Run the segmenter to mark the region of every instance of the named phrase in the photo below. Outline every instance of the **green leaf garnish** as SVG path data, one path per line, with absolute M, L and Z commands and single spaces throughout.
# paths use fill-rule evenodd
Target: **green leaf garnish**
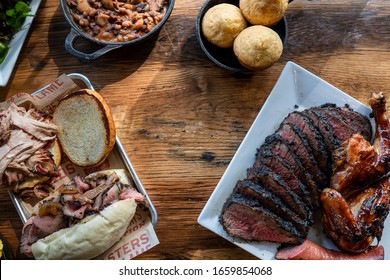
M 9 50 L 8 44 L 12 37 L 18 30 L 23 24 L 27 16 L 34 16 L 34 14 L 30 14 L 32 8 L 28 4 L 22 1 L 17 1 L 13 7 L 12 6 L 5 11 L 0 9 L 0 20 L 8 26 L 10 31 L 6 34 L 2 34 L 2 37 L 0 41 L 0 65 L 4 61 L 7 54 Z
M 29 16 L 35 16 L 32 14 L 28 14 L 31 10 L 30 6 L 25 3 L 21 1 L 18 1 L 13 9 L 8 9 L 6 12 L 7 17 L 6 22 L 7 25 L 11 27 L 16 29 L 22 26 L 26 17 Z
M 9 49 L 7 45 L 6 45 L 1 42 L 0 43 L 0 65 L 3 62 L 7 54 Z

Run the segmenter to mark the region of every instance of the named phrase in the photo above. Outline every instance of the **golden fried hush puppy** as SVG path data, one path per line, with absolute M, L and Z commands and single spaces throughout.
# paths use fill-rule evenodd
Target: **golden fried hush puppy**
M 239 0 L 239 6 L 245 19 L 252 24 L 255 25 L 273 26 L 282 19 L 284 15 L 288 5 L 288 0 Z
M 247 27 L 247 23 L 241 12 L 239 8 L 231 4 L 227 4 L 223 3 L 212 7 L 206 12 L 202 20 L 202 30 L 203 34 L 208 41 L 217 46 L 223 48 L 229 48 L 233 46 L 233 42 L 236 37 L 243 29 Z
M 254 25 L 243 30 L 235 39 L 233 47 L 234 52 L 239 62 L 245 67 L 252 70 L 260 70 L 268 68 L 280 58 L 283 50 L 283 44 L 278 34 L 270 28 L 260 25 Z

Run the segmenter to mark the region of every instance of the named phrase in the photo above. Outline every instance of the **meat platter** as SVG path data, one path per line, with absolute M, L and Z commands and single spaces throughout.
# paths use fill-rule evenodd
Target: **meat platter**
M 230 237 L 224 230 L 219 221 L 223 206 L 229 196 L 232 192 L 238 179 L 245 178 L 248 168 L 253 165 L 257 148 L 263 143 L 266 137 L 274 132 L 286 116 L 293 111 L 300 111 L 314 106 L 318 106 L 328 103 L 333 103 L 339 106 L 344 106 L 346 103 L 352 109 L 366 116 L 370 115 L 371 109 L 318 77 L 292 62 L 288 62 L 269 96 L 236 153 L 217 186 L 207 202 L 198 219 L 198 223 L 243 249 L 256 256 L 262 259 L 274 259 L 275 254 L 280 244 L 267 242 L 248 242 Z M 330 249 L 336 249 L 332 242 L 324 235 L 321 223 L 319 223 L 319 217 L 316 217 L 314 226 L 312 226 L 309 232 L 308 239 Z M 380 244 L 385 248 L 385 259 L 390 259 L 386 254 L 386 250 L 390 249 L 390 237 L 388 233 L 390 226 L 390 219 L 388 218 L 385 223 L 384 230 Z M 371 118 L 372 125 L 375 124 Z
M 110 156 L 119 159 L 115 161 L 118 166 L 112 166 L 112 168 L 122 168 L 128 171 L 129 175 L 130 174 L 134 184 L 140 193 L 141 193 L 145 196 L 149 206 L 149 214 L 152 225 L 155 226 L 157 222 L 157 213 L 154 206 L 147 193 L 134 168 L 124 149 L 124 148 L 117 134 L 116 136 L 115 145 Z M 21 219 L 24 223 L 28 220 L 30 216 L 28 206 L 24 203 L 20 197 L 13 192 L 9 190 L 9 195 Z M 94 90 L 94 88 L 92 84 L 87 77 L 81 74 L 77 73 L 72 73 L 67 75 L 70 78 L 77 84 L 83 84 L 84 87 Z M 37 94 L 44 90 L 47 87 L 44 87 L 31 94 L 33 95 Z

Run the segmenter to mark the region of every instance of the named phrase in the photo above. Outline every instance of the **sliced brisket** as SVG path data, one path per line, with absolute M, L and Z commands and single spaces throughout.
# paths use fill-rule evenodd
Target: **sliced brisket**
M 279 175 L 286 183 L 289 188 L 293 190 L 296 194 L 300 196 L 307 205 L 311 206 L 313 210 L 317 208 L 319 204 L 319 197 L 316 185 L 314 181 L 310 177 L 300 178 L 294 173 L 288 163 L 283 160 L 278 156 L 268 151 L 265 151 L 262 157 L 258 157 L 253 167 L 249 168 L 247 174 L 247 178 L 253 181 L 256 177 L 260 167 L 264 165 L 271 169 L 274 173 Z
M 282 243 L 298 244 L 303 242 L 305 236 L 302 236 L 292 223 L 276 215 L 271 211 L 264 207 L 256 200 L 240 194 L 233 194 L 224 205 L 222 213 L 220 217 L 220 221 L 226 231 L 230 236 L 242 238 L 246 240 L 267 241 Z
M 312 223 L 312 219 L 310 220 L 304 220 L 299 217 L 296 213 L 290 210 L 280 198 L 266 188 L 249 180 L 245 179 L 238 181 L 235 188 L 234 187 L 233 193 L 240 194 L 244 195 L 248 197 L 256 200 L 264 207 L 268 209 L 277 215 L 277 216 L 282 217 L 293 224 L 301 234 L 302 236 L 306 236 Z
M 371 122 L 369 118 L 353 110 L 347 106 L 339 108 L 344 112 L 344 113 L 347 120 L 352 120 L 354 124 L 360 123 L 362 126 L 359 133 L 363 136 L 366 140 L 371 141 L 373 134 L 373 132 Z
M 370 141 L 372 137 L 372 127 L 369 118 L 353 110 L 347 106 L 343 107 L 339 107 L 334 104 L 328 103 L 321 106 L 322 107 L 334 114 L 341 119 L 351 127 L 356 133 L 360 134 L 368 141 Z
M 308 173 L 312 174 L 313 178 L 317 184 L 317 189 L 322 189 L 328 185 L 328 179 L 326 175 L 320 170 L 315 159 L 310 145 L 305 135 L 298 127 L 293 124 L 283 123 L 276 132 L 279 135 L 289 144 L 292 150 L 302 163 L 306 169 Z
M 310 188 L 309 192 L 314 195 L 318 190 L 315 184 L 311 184 L 310 181 L 313 181 L 312 176 L 306 169 L 303 165 L 301 161 L 297 157 L 292 150 L 290 146 L 280 135 L 276 134 L 272 134 L 266 138 L 264 143 L 259 149 L 256 155 L 256 161 L 261 161 L 261 158 L 264 158 L 267 154 L 271 153 L 280 157 L 280 159 L 288 165 L 293 173 L 304 182 L 306 186 Z
M 329 122 L 322 115 L 315 112 L 315 111 L 311 109 L 307 109 L 303 111 L 302 110 L 302 114 L 306 116 L 311 120 L 312 124 L 318 128 L 320 132 L 323 137 L 326 149 L 331 153 L 340 145 L 340 141 L 338 139 L 335 135 L 333 130 Z
M 254 182 L 261 185 L 266 188 L 275 195 L 281 198 L 282 201 L 293 211 L 299 215 L 302 219 L 306 220 L 310 220 L 310 210 L 308 206 L 303 202 L 302 198 L 298 196 L 295 192 L 291 190 L 278 174 L 276 174 L 270 169 L 266 166 L 262 165 L 259 169 Z
M 317 114 L 322 116 L 322 118 L 326 119 L 332 128 L 334 135 L 338 140 L 340 144 L 353 135 L 357 131 L 354 131 L 350 125 L 346 123 L 338 116 L 332 113 L 331 112 L 330 108 L 318 107 L 313 107 L 312 110 L 314 110 Z
M 305 115 L 300 112 L 296 111 L 289 114 L 282 122 L 292 124 L 299 128 L 304 134 L 306 138 L 309 143 L 315 159 L 317 163 L 320 170 L 329 177 L 331 170 L 331 166 L 332 160 L 331 151 L 327 150 L 325 145 L 325 141 L 322 135 L 317 127 L 313 125 L 312 121 Z
M 372 139 L 372 130 L 370 120 L 364 116 L 346 107 L 341 108 L 331 104 L 325 104 L 322 106 L 314 107 L 298 112 L 292 112 L 283 121 L 275 133 L 266 137 L 264 142 L 257 151 L 254 164 L 247 171 L 247 175 L 245 179 L 238 180 L 232 194 L 224 205 L 220 221 L 226 231 L 229 235 L 247 240 L 268 241 L 297 244 L 302 242 L 307 236 L 309 229 L 313 222 L 313 213 L 319 206 L 319 194 L 329 183 L 333 158 L 332 153 L 343 142 L 357 132 L 368 140 Z

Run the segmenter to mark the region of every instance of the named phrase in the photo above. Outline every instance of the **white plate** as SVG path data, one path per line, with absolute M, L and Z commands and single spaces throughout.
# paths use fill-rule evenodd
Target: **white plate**
M 198 218 L 198 223 L 203 226 L 252 254 L 261 259 L 273 259 L 279 245 L 278 243 L 264 242 L 246 242 L 232 238 L 225 232 L 219 222 L 219 218 L 223 205 L 232 192 L 237 180 L 246 177 L 246 170 L 253 165 L 255 158 L 256 150 L 264 141 L 265 137 L 273 133 L 282 121 L 290 112 L 324 104 L 328 102 L 334 103 L 340 106 L 347 104 L 353 109 L 363 114 L 368 116 L 371 111 L 371 109 L 303 68 L 292 62 L 288 62 L 282 72 L 276 84 L 241 144 L 218 184 L 206 204 Z M 321 224 L 317 222 L 312 228 L 307 238 L 329 248 L 336 249 L 331 241 L 326 238 L 322 231 Z M 388 251 L 390 248 L 390 218 L 387 218 L 382 237 L 381 243 Z M 385 255 L 386 260 L 390 257 Z
M 0 87 L 3 87 L 7 85 L 9 79 L 14 67 L 19 54 L 22 47 L 31 25 L 34 17 L 30 16 L 26 17 L 25 21 L 21 28 L 19 32 L 16 33 L 10 42 L 9 47 L 10 48 L 6 57 L 2 64 L 0 64 Z M 30 13 L 35 15 L 42 0 L 32 0 L 30 4 L 31 9 Z

